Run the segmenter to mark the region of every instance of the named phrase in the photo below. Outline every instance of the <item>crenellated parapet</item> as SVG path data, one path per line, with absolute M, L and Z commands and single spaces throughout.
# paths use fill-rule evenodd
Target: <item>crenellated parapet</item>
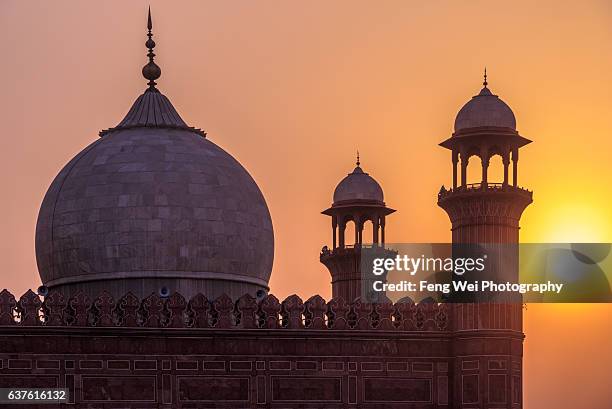
M 224 294 L 214 299 L 207 299 L 203 294 L 198 294 L 189 299 L 176 292 L 167 297 L 152 294 L 142 300 L 129 292 L 119 299 L 104 291 L 94 298 L 80 292 L 69 297 L 60 292 L 52 291 L 44 298 L 29 290 L 18 299 L 6 289 L 0 292 L 0 326 L 47 327 L 203 328 L 216 329 L 254 329 L 271 330 L 275 329 L 413 331 L 447 331 L 451 329 L 452 305 L 427 302 L 413 303 L 404 299 L 396 303 L 368 303 L 358 298 L 349 303 L 340 296 L 327 301 L 317 294 L 304 302 L 298 295 L 291 295 L 281 302 L 278 298 L 270 294 L 258 300 L 247 294 L 235 300 Z

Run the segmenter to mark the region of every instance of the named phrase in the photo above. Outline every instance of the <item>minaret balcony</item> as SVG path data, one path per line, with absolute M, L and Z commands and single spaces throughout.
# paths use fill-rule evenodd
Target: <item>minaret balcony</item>
M 443 185 L 438 194 L 438 202 L 439 202 L 451 197 L 462 197 L 475 196 L 485 194 L 506 194 L 519 195 L 527 199 L 532 200 L 533 191 L 520 187 L 502 183 L 473 183 L 457 187 L 453 189 L 446 189 Z
M 323 247 L 320 254 L 320 261 L 322 262 L 328 259 L 340 256 L 360 256 L 363 249 L 374 254 L 378 253 L 385 254 L 390 252 L 394 252 L 394 250 L 387 248 L 381 244 L 373 244 L 355 244 L 347 245 L 333 249 L 326 246 Z

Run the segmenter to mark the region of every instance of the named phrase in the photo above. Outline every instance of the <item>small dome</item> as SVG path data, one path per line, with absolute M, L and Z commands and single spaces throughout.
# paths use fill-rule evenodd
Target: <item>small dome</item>
M 363 201 L 383 203 L 384 199 L 383 190 L 376 180 L 362 170 L 358 163 L 352 173 L 348 174 L 337 186 L 334 192 L 333 199 L 334 204 L 350 201 Z
M 463 106 L 456 116 L 454 127 L 455 132 L 465 129 L 480 127 L 499 127 L 516 129 L 516 119 L 510 107 L 496 95 L 493 95 L 489 89 L 485 86 L 481 91 Z

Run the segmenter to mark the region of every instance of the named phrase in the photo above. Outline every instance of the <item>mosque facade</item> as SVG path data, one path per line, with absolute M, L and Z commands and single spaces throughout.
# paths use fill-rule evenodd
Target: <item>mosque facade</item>
M 72 159 L 54 179 L 41 205 L 36 231 L 36 257 L 43 286 L 18 297 L 7 290 L 0 291 L 0 388 L 67 388 L 70 397 L 60 408 L 372 408 L 409 408 L 520 409 L 522 403 L 522 305 L 518 303 L 441 303 L 381 300 L 374 302 L 362 297 L 359 264 L 363 243 L 370 241 L 385 252 L 385 229 L 395 210 L 386 205 L 382 186 L 358 164 L 335 188 L 332 206 L 322 212 L 331 218 L 332 244 L 323 248 L 319 259 L 331 272 L 332 300 L 315 295 L 305 300 L 295 295 L 279 301 L 268 289 L 274 254 L 274 239 L 271 218 L 262 192 L 244 167 L 197 128 L 188 126 L 156 84 L 162 70 L 156 65 L 150 13 L 146 46 L 149 60 L 142 72 L 149 86 L 117 126 L 100 132 L 100 137 Z M 518 185 L 518 150 L 531 141 L 518 134 L 513 111 L 489 89 L 485 78 L 484 88 L 459 111 L 452 136 L 440 144 L 451 151 L 453 186 L 441 189 L 436 201 L 450 216 L 453 243 L 518 243 L 519 219 L 533 195 Z M 498 184 L 488 180 L 489 160 L 494 154 L 502 157 L 505 178 Z M 482 183 L 467 184 L 467 162 L 475 155 L 482 161 Z M 354 244 L 349 246 L 345 233 L 347 223 L 355 222 Z M 372 238 L 362 237 L 365 222 L 373 222 Z M 46 404 L 30 404 L 31 408 L 48 408 Z

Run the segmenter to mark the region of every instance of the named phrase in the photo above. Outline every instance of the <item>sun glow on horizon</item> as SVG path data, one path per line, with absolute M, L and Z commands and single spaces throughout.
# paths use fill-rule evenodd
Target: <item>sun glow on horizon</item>
M 522 222 L 526 226 L 531 226 L 523 232 L 522 242 L 559 243 L 605 243 L 612 242 L 612 215 L 606 205 L 606 200 L 590 200 L 570 201 L 560 203 L 543 205 L 544 213 L 528 215 L 530 224 Z

